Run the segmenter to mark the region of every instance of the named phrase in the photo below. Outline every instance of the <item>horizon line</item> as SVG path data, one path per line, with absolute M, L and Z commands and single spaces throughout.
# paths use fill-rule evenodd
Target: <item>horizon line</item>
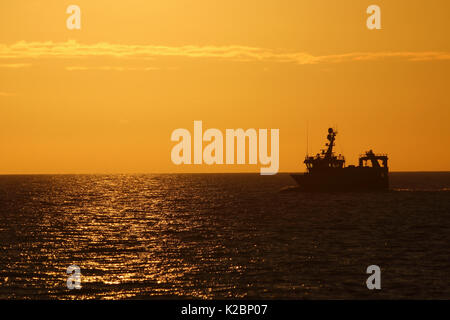
M 250 174 L 261 175 L 260 172 L 241 171 L 239 172 L 109 172 L 79 173 L 0 173 L 0 176 L 9 176 L 42 175 L 176 175 L 203 174 L 207 175 L 218 174 Z M 399 170 L 397 171 L 389 171 L 389 173 L 450 173 L 450 170 Z M 306 173 L 306 171 L 282 171 L 270 176 L 275 176 L 279 174 Z

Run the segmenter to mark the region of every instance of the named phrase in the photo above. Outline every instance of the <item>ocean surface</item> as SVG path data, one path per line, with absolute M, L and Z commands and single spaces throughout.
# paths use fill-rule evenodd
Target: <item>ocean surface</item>
M 0 299 L 84 299 L 88 298 L 107 299 L 186 298 L 339 299 L 349 298 L 362 299 L 450 299 L 450 173 L 391 173 L 391 191 L 386 193 L 334 193 L 312 194 L 298 192 L 290 175 L 261 176 L 257 174 L 115 175 L 21 175 L 0 176 Z M 368 290 L 366 286 L 366 268 L 377 264 L 381 269 L 381 290 Z M 75 264 L 81 268 L 81 290 L 68 290 L 66 268 Z

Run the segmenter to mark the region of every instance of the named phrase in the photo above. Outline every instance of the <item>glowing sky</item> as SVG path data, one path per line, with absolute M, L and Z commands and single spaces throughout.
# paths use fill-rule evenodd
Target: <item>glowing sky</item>
M 174 145 L 170 140 L 171 132 L 179 127 L 193 130 L 193 120 L 202 120 L 204 128 L 280 128 L 280 171 L 304 171 L 302 162 L 306 151 L 306 126 L 308 122 L 310 152 L 318 152 L 325 142 L 326 129 L 331 125 L 338 128 L 336 151 L 346 155 L 348 164 L 355 163 L 359 154 L 369 149 L 389 154 L 391 170 L 450 170 L 450 125 L 449 81 L 450 77 L 450 4 L 447 0 L 423 1 L 399 0 L 391 1 L 242 0 L 212 1 L 208 0 L 120 1 L 94 0 L 17 0 L 0 2 L 0 146 L 2 151 L 0 173 L 189 172 L 259 171 L 259 165 L 176 166 L 171 162 L 170 151 Z M 76 3 L 82 11 L 82 30 L 66 29 L 66 7 Z M 380 5 L 382 30 L 368 30 L 366 8 L 372 4 Z

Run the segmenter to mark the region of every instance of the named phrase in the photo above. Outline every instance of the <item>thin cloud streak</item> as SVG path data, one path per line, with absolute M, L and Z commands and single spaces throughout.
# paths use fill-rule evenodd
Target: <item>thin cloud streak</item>
M 69 66 L 65 68 L 68 71 L 89 71 L 93 70 L 100 71 L 116 71 L 120 72 L 125 71 L 152 71 L 161 70 L 160 68 L 152 67 L 145 67 L 141 68 L 135 67 L 127 67 L 107 66 L 92 67 L 80 66 Z
M 20 68 L 30 67 L 31 65 L 32 64 L 16 63 L 14 64 L 0 64 L 0 68 L 9 68 L 13 69 Z
M 233 45 L 229 46 L 196 46 L 192 45 L 184 46 L 129 45 L 125 44 L 113 44 L 104 42 L 93 44 L 83 44 L 72 40 L 65 42 L 30 42 L 22 41 L 10 45 L 0 44 L 0 59 L 27 59 L 50 58 L 61 58 L 65 59 L 72 58 L 103 57 L 128 58 L 151 59 L 163 57 L 210 58 L 231 61 L 255 61 L 289 63 L 304 65 L 309 65 L 325 63 L 339 63 L 357 61 L 373 61 L 389 59 L 401 59 L 409 61 L 437 61 L 450 60 L 450 52 L 431 51 L 427 52 L 359 52 L 329 55 L 314 55 L 303 52 L 292 52 L 263 48 Z

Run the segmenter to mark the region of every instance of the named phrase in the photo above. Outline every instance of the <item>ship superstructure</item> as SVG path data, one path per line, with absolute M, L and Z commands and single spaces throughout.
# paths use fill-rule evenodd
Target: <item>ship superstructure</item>
M 304 161 L 308 172 L 301 174 L 290 174 L 297 182 L 301 190 L 312 192 L 323 191 L 327 192 L 344 191 L 383 191 L 389 189 L 388 165 L 388 157 L 384 154 L 376 154 L 371 150 L 360 156 L 358 166 L 353 165 L 345 166 L 345 158 L 341 155 L 335 155 L 333 148 L 334 147 L 337 133 L 333 128 L 329 128 L 327 138 L 326 148 L 321 150 L 321 152 L 314 156 L 307 155 Z

